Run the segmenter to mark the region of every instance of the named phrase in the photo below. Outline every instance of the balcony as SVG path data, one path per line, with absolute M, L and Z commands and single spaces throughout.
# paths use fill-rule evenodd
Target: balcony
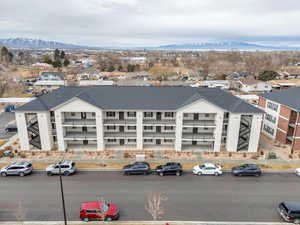
M 144 138 L 160 139 L 172 139 L 174 138 L 175 140 L 175 132 L 169 133 L 171 132 L 165 133 L 167 132 L 163 133 L 149 132 L 144 132 L 143 135 Z
M 104 134 L 104 138 L 108 139 L 109 138 L 136 138 L 136 132 L 105 132 Z
M 96 126 L 96 120 L 92 119 L 65 119 L 63 122 L 63 126 L 69 126 L 73 127 L 78 126 Z
M 97 135 L 96 132 L 68 132 L 64 135 L 64 139 L 67 140 L 95 140 L 97 139 Z
M 143 122 L 144 125 L 172 125 L 176 126 L 176 120 L 174 119 L 166 119 L 162 120 L 148 119 L 144 119 Z
M 183 126 L 186 127 L 215 127 L 216 125 L 214 120 L 183 120 Z
M 214 139 L 214 135 L 212 134 L 204 134 L 200 133 L 202 134 L 196 133 L 183 133 L 182 138 L 182 140 L 198 140 L 196 141 L 200 140 L 198 141 L 204 140 L 208 140 L 213 141 Z
M 105 124 L 103 125 L 129 125 L 134 124 L 132 125 L 136 124 L 136 119 L 126 119 L 122 120 L 118 119 L 104 119 L 103 123 Z

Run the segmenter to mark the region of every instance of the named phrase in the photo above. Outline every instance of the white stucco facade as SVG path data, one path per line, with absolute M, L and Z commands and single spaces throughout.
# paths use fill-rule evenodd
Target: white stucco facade
M 151 150 L 171 150 L 182 151 L 187 150 L 212 151 L 216 152 L 220 151 L 222 146 L 225 146 L 226 150 L 234 152 L 239 151 L 239 141 L 241 118 L 243 115 L 247 115 L 251 117 L 251 122 L 248 134 L 248 143 L 243 151 L 253 152 L 257 151 L 262 114 L 245 114 L 230 113 L 214 104 L 203 99 L 198 100 L 182 107 L 176 110 L 165 111 L 157 110 L 124 110 L 102 109 L 97 107 L 78 98 L 74 97 L 68 101 L 54 108 L 49 111 L 43 112 L 16 112 L 16 117 L 21 149 L 26 150 L 35 149 L 38 144 L 30 144 L 30 138 L 35 138 L 34 143 L 40 141 L 40 149 L 46 150 L 57 149 L 61 151 L 69 150 L 108 150 L 112 149 L 119 150 L 140 150 L 144 149 Z M 32 118 L 36 117 L 38 123 L 34 128 L 39 131 L 39 136 L 35 137 L 35 130 L 27 128 L 31 126 L 28 117 L 28 113 Z

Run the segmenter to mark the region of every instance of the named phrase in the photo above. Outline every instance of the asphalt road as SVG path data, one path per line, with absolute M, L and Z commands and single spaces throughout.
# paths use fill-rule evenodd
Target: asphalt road
M 117 172 L 78 172 L 77 174 L 63 178 L 68 219 L 78 221 L 80 203 L 86 201 L 94 201 L 102 197 L 115 203 L 120 207 L 121 220 L 150 220 L 151 218 L 143 207 L 147 193 L 158 191 L 165 193 L 169 199 L 165 202 L 166 210 L 163 220 L 186 220 L 209 221 L 251 221 L 266 222 L 281 221 L 276 211 L 276 207 L 279 202 L 285 200 L 300 200 L 300 178 L 292 174 L 266 174 L 261 177 L 234 177 L 228 174 L 218 177 L 210 176 L 200 177 L 190 174 L 185 174 L 181 177 L 172 176 L 166 177 L 160 177 L 152 175 L 146 176 L 124 176 Z M 44 174 L 33 174 L 26 177 L 0 177 L 0 221 L 16 220 L 15 214 L 18 208 L 18 201 L 22 203 L 27 220 L 63 220 L 58 176 L 48 177 Z

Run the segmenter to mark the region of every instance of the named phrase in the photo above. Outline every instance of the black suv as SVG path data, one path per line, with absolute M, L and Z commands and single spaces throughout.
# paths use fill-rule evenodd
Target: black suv
M 299 224 L 300 222 L 300 202 L 289 201 L 285 201 L 280 203 L 277 209 L 280 215 L 285 221 L 290 222 L 294 222 L 295 224 Z
M 134 164 L 130 164 L 123 167 L 123 171 L 124 175 L 141 174 L 147 175 L 151 173 L 151 169 L 149 163 L 145 162 L 135 162 Z
M 233 167 L 231 172 L 232 172 L 233 175 L 238 176 L 260 176 L 261 174 L 262 173 L 260 168 L 253 164 L 245 164 L 235 167 Z
M 164 165 L 157 166 L 156 169 L 156 174 L 160 176 L 169 175 L 174 175 L 181 176 L 183 171 L 182 172 L 182 167 L 180 163 L 173 162 L 169 162 Z

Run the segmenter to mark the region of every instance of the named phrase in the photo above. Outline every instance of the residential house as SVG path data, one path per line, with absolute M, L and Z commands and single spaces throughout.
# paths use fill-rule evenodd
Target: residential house
M 267 83 L 263 81 L 257 80 L 250 80 L 242 79 L 238 81 L 236 81 L 235 86 L 239 91 L 244 92 L 268 92 L 272 90 L 272 86 Z

